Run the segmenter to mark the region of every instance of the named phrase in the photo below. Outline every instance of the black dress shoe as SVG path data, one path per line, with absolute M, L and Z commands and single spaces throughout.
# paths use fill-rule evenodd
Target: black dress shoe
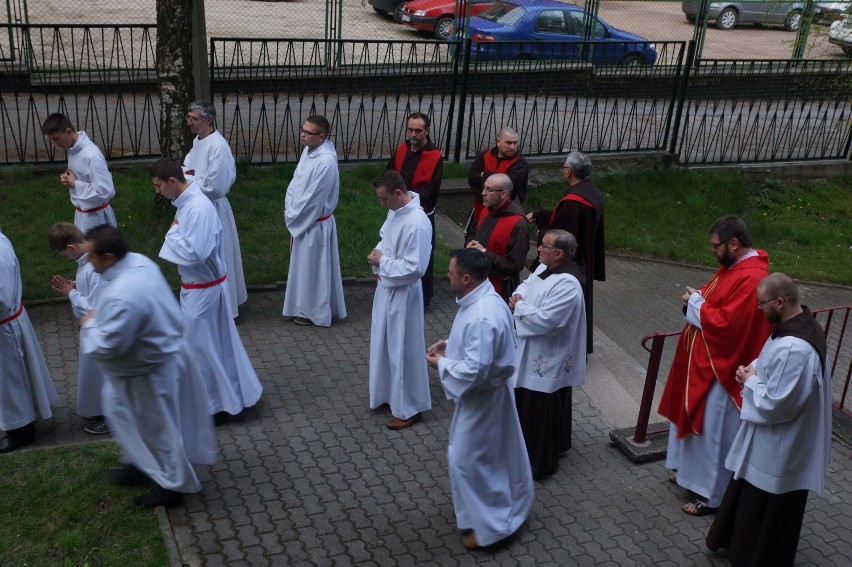
M 229 422 L 233 416 L 225 411 L 216 412 L 213 416 L 214 426 L 220 426 L 225 424 Z
M 6 431 L 6 437 L 0 440 L 0 453 L 9 453 L 34 442 L 35 436 L 35 427 L 33 422 L 23 427 Z
M 126 465 L 128 466 L 108 469 L 105 474 L 108 479 L 122 486 L 150 486 L 152 482 L 147 475 L 133 465 Z
M 170 507 L 181 503 L 183 498 L 182 493 L 169 490 L 158 486 L 156 486 L 144 495 L 134 497 L 132 501 L 136 504 L 144 507 L 153 508 L 160 506 Z

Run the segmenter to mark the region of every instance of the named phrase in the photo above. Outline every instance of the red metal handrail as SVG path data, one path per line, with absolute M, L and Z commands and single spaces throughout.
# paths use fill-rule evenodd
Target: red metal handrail
M 659 370 L 666 338 L 672 336 L 680 336 L 680 331 L 662 333 L 658 331 L 644 337 L 641 342 L 642 347 L 650 353 L 646 374 L 642 397 L 633 440 L 638 444 L 644 443 L 649 435 L 664 433 L 668 428 L 656 429 L 648 432 L 648 427 Z M 831 307 L 812 311 L 815 318 L 818 314 L 826 313 L 826 321 L 823 326 L 825 337 L 829 337 L 835 313 L 844 312 L 842 322 L 833 356 L 827 352 L 828 358 L 832 360 L 831 375 L 833 384 L 836 375 L 837 365 L 840 358 L 852 309 L 852 305 Z M 844 386 L 839 401 L 833 401 L 833 406 L 846 415 L 852 417 L 852 412 L 844 406 L 852 377 L 852 355 L 846 371 Z M 651 340 L 651 349 L 646 345 Z

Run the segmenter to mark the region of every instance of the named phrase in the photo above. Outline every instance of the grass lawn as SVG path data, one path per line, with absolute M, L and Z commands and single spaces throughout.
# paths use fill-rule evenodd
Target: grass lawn
M 852 284 L 852 176 L 812 181 L 764 179 L 756 181 L 738 174 L 677 170 L 646 170 L 634 172 L 592 176 L 606 197 L 607 250 L 696 264 L 713 265 L 706 230 L 715 218 L 732 212 L 746 218 L 756 246 L 769 252 L 773 268 L 803 279 Z M 0 228 L 12 242 L 21 263 L 25 300 L 54 297 L 49 280 L 57 272 L 73 277 L 76 265 L 49 250 L 46 240 L 47 229 L 58 220 L 72 220 L 72 211 L 65 188 L 59 184 L 57 174 L 36 174 L 24 168 L 0 172 Z M 241 163 L 231 200 L 238 226 L 246 279 L 249 284 L 269 284 L 286 279 L 288 264 L 288 236 L 283 221 L 284 194 L 294 166 L 248 167 Z M 343 275 L 370 277 L 365 257 L 378 240 L 378 231 L 386 215 L 375 197 L 371 181 L 381 172 L 381 165 L 364 165 L 342 172 L 340 202 L 336 213 Z M 146 171 L 138 167 L 115 172 L 116 197 L 112 203 L 119 223 L 133 249 L 155 259 L 175 210 L 169 205 L 158 211 L 153 206 L 153 189 Z M 564 190 L 563 183 L 532 189 L 527 209 L 552 207 Z M 435 274 L 444 274 L 449 260 L 445 246 L 437 253 Z M 179 283 L 175 266 L 159 262 L 171 284 Z M 464 168 L 454 164 L 447 171 L 462 176 Z
M 79 446 L 28 451 L 3 456 L 0 460 L 0 554 L 0 565 L 105 566 L 126 565 L 160 567 L 169 563 L 155 514 L 132 503 L 132 496 L 143 493 L 145 488 L 123 488 L 108 482 L 103 476 L 105 470 L 118 465 L 118 450 L 114 443 L 107 442 Z

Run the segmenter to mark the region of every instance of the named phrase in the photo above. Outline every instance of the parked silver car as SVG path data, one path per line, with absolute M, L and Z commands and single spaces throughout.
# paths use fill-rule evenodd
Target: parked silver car
M 804 3 L 797 2 L 769 1 L 767 2 L 713 2 L 708 4 L 708 21 L 715 22 L 715 26 L 720 29 L 729 30 L 741 23 L 770 24 L 779 24 L 789 31 L 796 31 L 800 28 Z M 682 10 L 689 22 L 695 22 L 701 3 L 697 1 L 682 2 Z
M 829 30 L 829 42 L 839 46 L 847 56 L 852 57 L 852 15 L 844 14 L 842 18 L 832 23 Z

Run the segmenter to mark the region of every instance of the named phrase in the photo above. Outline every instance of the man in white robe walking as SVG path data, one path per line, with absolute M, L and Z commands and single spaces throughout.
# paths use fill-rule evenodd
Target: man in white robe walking
M 184 335 L 187 347 L 195 357 L 205 379 L 212 411 L 218 423 L 256 404 L 262 392 L 262 386 L 249 359 L 231 315 L 221 236 L 222 227 L 214 207 L 201 190 L 198 182 L 189 183 L 185 178 L 179 163 L 171 158 L 162 158 L 149 169 L 156 192 L 171 200 L 177 211 L 159 254 L 161 258 L 177 265 L 181 280 L 180 304 L 184 317 Z
M 126 485 L 153 485 L 150 491 L 133 499 L 136 504 L 147 507 L 170 506 L 181 502 L 183 493 L 200 492 L 200 484 L 191 464 L 212 464 L 215 460 L 215 439 L 203 381 L 183 343 L 180 310 L 166 281 L 156 264 L 144 256 L 130 252 L 123 236 L 117 228 L 104 225 L 87 232 L 88 259 L 103 278 L 93 310 L 81 318 L 81 342 L 83 352 L 96 360 L 106 377 L 103 392 L 103 403 L 108 423 L 121 448 L 121 461 L 127 466 L 109 470 L 107 476 L 118 483 Z
M 115 196 L 113 180 L 102 152 L 88 137 L 85 131 L 75 131 L 68 117 L 60 113 L 55 113 L 48 116 L 42 124 L 42 131 L 50 140 L 53 145 L 68 152 L 68 167 L 60 176 L 60 182 L 68 188 L 71 203 L 75 208 L 74 223 L 83 233 L 96 226 L 103 224 L 117 226 L 115 216 L 109 201 Z
M 510 381 L 516 365 L 516 340 L 510 310 L 487 279 L 491 261 L 476 249 L 463 249 L 452 254 L 448 277 L 459 308 L 448 339 L 429 346 L 426 356 L 429 365 L 437 369 L 446 394 L 455 404 L 449 437 L 448 464 L 457 524 L 462 533 L 462 543 L 467 549 L 489 546 L 511 536 L 525 522 L 534 501 L 534 491 L 530 468 Z
M 184 159 L 185 175 L 189 181 L 194 180 L 199 183 L 201 190 L 214 204 L 223 229 L 222 237 L 229 294 L 234 318 L 239 315 L 238 307 L 248 299 L 243 270 L 239 239 L 234 216 L 227 196 L 236 178 L 235 160 L 228 143 L 215 126 L 216 111 L 213 105 L 206 101 L 196 101 L 189 105 L 187 113 L 187 123 L 190 130 L 196 136 L 193 140 L 191 149 Z
M 509 302 L 518 338 L 518 365 L 513 380 L 518 413 L 530 459 L 533 478 L 539 480 L 554 473 L 558 467 L 559 455 L 571 447 L 572 415 L 572 387 L 584 384 L 586 367 L 586 327 L 584 298 L 580 282 L 570 271 L 578 243 L 571 233 L 560 229 L 551 229 L 546 232 L 538 248 L 540 265 L 515 291 Z
M 38 416 L 44 419 L 52 417 L 51 407 L 57 400 L 57 395 L 34 330 L 22 302 L 22 286 L 19 263 L 11 243 L 4 234 L 0 231 L 0 428 L 7 433 L 0 441 L 0 453 L 8 453 L 30 444 L 35 440 L 36 429 L 34 422 Z
M 336 151 L 332 142 L 327 139 L 331 125 L 324 116 L 315 115 L 307 118 L 301 126 L 300 138 L 305 147 L 285 196 L 285 222 L 291 237 L 290 259 L 283 311 L 284 317 L 292 317 L 296 324 L 329 327 L 334 317 L 345 318 L 346 314 L 340 266 L 336 222 L 333 214 L 338 204 L 339 188 L 339 174 Z
M 380 232 L 381 240 L 369 254 L 367 260 L 378 280 L 373 302 L 371 328 L 369 381 L 370 407 L 375 409 L 387 403 L 390 407 L 392 418 L 386 426 L 393 430 L 408 428 L 421 419 L 421 413 L 431 409 L 428 372 L 423 355 L 425 349 L 423 303 L 421 279 L 426 270 L 431 252 L 432 230 L 430 221 L 422 209 L 417 194 L 408 191 L 401 176 L 393 170 L 387 170 L 374 183 L 380 204 L 390 210 Z
M 756 360 L 746 367 L 740 366 L 736 372 L 737 380 L 743 387 L 741 423 L 724 464 L 733 474 L 706 540 L 710 550 L 725 548 L 732 566 L 770 565 L 774 567 L 791 567 L 794 563 L 809 489 L 821 494 L 829 463 L 832 421 L 831 391 L 826 339 L 821 327 L 808 309 L 800 304 L 796 284 L 784 273 L 774 273 L 762 279 L 757 288 L 757 306 L 769 323 L 775 326 Z
M 82 232 L 75 225 L 65 222 L 60 222 L 53 225 L 48 234 L 48 241 L 52 249 L 64 257 L 76 263 L 78 267 L 73 281 L 57 274 L 52 277 L 52 288 L 57 292 L 68 297 L 75 318 L 79 320 L 93 309 L 100 277 L 88 259 L 88 249 Z M 78 357 L 77 413 L 85 419 L 93 422 L 84 426 L 84 431 L 92 435 L 104 435 L 109 433 L 108 425 L 103 417 L 102 396 L 104 377 L 96 362 L 84 353 L 80 347 Z

